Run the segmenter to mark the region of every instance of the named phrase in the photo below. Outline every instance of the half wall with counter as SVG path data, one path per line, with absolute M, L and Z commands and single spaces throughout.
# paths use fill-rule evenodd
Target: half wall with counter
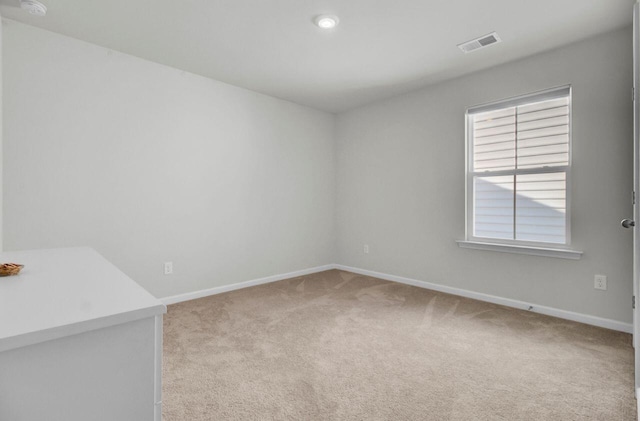
M 59 421 L 111 420 L 128 421 L 161 420 L 162 315 L 167 311 L 164 305 L 91 248 L 56 249 L 0 253 L 0 261 L 25 264 L 20 275 L 0 278 L 0 420 L 44 420 Z

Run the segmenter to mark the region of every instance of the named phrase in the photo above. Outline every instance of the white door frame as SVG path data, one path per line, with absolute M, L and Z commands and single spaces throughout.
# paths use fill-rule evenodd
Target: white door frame
M 640 98 L 640 11 L 640 5 L 637 1 L 634 5 L 633 18 L 633 93 L 634 115 L 634 168 L 633 219 L 640 225 L 640 206 L 636 197 L 636 192 L 640 192 Z M 634 305 L 633 316 L 633 339 L 635 362 L 635 379 L 636 397 L 640 399 L 640 315 L 638 309 L 638 305 Z M 637 297 L 639 297 L 640 285 L 640 235 L 634 226 L 633 235 L 633 284 L 634 304 Z

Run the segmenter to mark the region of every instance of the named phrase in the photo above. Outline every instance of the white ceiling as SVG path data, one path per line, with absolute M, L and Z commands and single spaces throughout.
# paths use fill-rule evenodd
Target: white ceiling
M 343 111 L 378 99 L 403 93 L 419 87 L 563 45 L 584 38 L 631 24 L 633 0 L 314 0 L 41 0 L 48 8 L 47 17 L 33 17 L 18 8 L 18 0 L 0 0 L 0 13 L 5 17 L 232 84 L 302 104 L 333 112 Z M 466 55 L 457 49 L 456 44 L 496 30 L 504 42 Z M 325 32 L 313 25 L 313 17 L 323 13 L 335 14 L 341 19 L 337 29 Z

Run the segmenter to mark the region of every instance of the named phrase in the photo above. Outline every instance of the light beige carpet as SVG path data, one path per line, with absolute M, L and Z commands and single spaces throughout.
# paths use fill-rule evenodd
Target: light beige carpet
M 333 270 L 169 306 L 165 319 L 163 400 L 164 421 L 239 420 L 636 420 L 633 392 L 633 359 L 630 335 L 345 272 Z

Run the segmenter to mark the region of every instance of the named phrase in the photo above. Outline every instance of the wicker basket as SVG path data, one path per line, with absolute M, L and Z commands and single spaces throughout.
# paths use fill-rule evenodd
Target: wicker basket
M 4 264 L 0 264 L 0 277 L 16 275 L 20 272 L 24 265 L 13 263 L 6 263 Z

